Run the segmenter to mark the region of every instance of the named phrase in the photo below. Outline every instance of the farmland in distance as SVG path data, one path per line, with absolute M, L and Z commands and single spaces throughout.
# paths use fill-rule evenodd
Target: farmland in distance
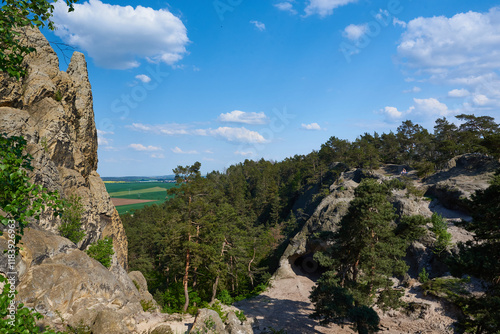
M 105 181 L 106 188 L 119 214 L 132 213 L 133 210 L 142 208 L 149 205 L 163 203 L 167 197 L 167 189 L 177 186 L 175 183 L 167 182 L 121 182 Z

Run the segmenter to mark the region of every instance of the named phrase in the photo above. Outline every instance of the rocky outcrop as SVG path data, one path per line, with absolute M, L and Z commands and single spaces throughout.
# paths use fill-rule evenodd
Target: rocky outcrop
M 142 310 L 139 293 L 131 280 L 121 280 L 112 272 L 77 248 L 75 244 L 67 239 L 47 231 L 31 228 L 26 230 L 22 239 L 21 250 L 16 262 L 17 270 L 19 277 L 17 300 L 45 315 L 44 322 L 61 330 L 65 330 L 67 325 L 74 327 L 81 325 L 87 326 L 95 333 L 113 333 L 118 334 L 134 332 L 136 322 L 135 318 Z M 0 237 L 0 251 L 8 248 L 6 238 Z M 7 272 L 6 263 L 0 265 L 0 271 Z
M 490 156 L 474 153 L 475 154 L 465 154 L 451 159 L 443 170 L 425 179 L 425 183 L 428 189 L 426 194 L 437 198 L 442 205 L 449 209 L 459 210 L 468 213 L 467 203 L 463 200 L 469 198 L 471 194 L 478 190 L 483 190 L 487 188 L 492 176 L 496 169 L 500 168 L 500 164 L 498 160 Z
M 126 269 L 127 264 L 127 245 L 126 236 L 118 214 L 110 200 L 104 185 L 97 172 L 97 134 L 94 119 L 92 91 L 88 76 L 84 55 L 78 52 L 74 53 L 66 72 L 60 71 L 58 58 L 43 35 L 37 30 L 27 30 L 23 35 L 24 42 L 38 51 L 25 58 L 27 73 L 26 77 L 18 81 L 0 72 L 0 133 L 5 133 L 9 136 L 18 135 L 24 136 L 28 142 L 28 151 L 34 158 L 32 162 L 34 171 L 31 175 L 34 182 L 41 184 L 50 190 L 57 190 L 64 198 L 74 194 L 80 197 L 85 211 L 82 221 L 86 234 L 85 239 L 78 243 L 77 247 L 83 250 L 91 243 L 110 235 L 113 239 L 115 254 L 114 262 Z M 45 230 L 57 233 L 61 221 L 47 215 L 38 221 L 32 222 Z
M 225 322 L 222 321 L 219 315 L 216 311 L 208 309 L 200 309 L 196 317 L 192 327 L 189 333 L 199 333 L 234 334 L 254 334 L 251 326 L 247 321 L 241 322 L 233 311 L 228 312 Z
M 147 282 L 143 274 L 139 271 L 128 272 L 128 275 L 134 285 L 138 289 L 140 301 L 144 308 L 151 312 L 154 311 L 160 311 L 160 307 L 154 299 L 150 292 L 148 291 Z

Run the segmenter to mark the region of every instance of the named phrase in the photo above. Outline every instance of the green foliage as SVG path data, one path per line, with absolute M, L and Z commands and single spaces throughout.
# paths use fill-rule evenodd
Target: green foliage
M 132 280 L 132 282 L 138 291 L 140 291 L 140 287 L 137 281 L 136 280 Z
M 224 312 L 222 308 L 222 305 L 217 301 L 208 306 L 207 304 L 206 308 L 207 308 L 214 311 L 218 314 L 222 321 L 223 322 L 225 322 L 227 318 L 227 312 Z
M 456 328 L 461 333 L 473 333 L 496 334 L 500 333 L 500 297 L 497 291 L 492 294 L 491 291 L 489 293 L 479 297 L 475 297 L 461 298 L 458 303 L 464 315 L 458 322 Z
M 32 170 L 31 162 L 32 158 L 29 154 L 23 153 L 27 143 L 25 139 L 21 137 L 10 137 L 0 134 L 0 209 L 4 211 L 6 216 L 0 217 L 2 225 L 6 226 L 11 219 L 19 225 L 19 230 L 16 231 L 16 245 L 19 241 L 23 233 L 24 229 L 28 224 L 30 218 L 39 219 L 42 212 L 48 207 L 52 209 L 55 215 L 60 214 L 63 208 L 63 204 L 56 192 L 51 192 L 39 185 L 32 184 L 27 174 L 27 170 Z
M 228 290 L 224 289 L 217 295 L 217 299 L 222 303 L 226 305 L 233 305 L 231 304 L 235 301 L 234 300 L 231 296 Z
M 467 295 L 468 291 L 466 290 L 464 285 L 470 282 L 470 278 L 465 278 L 461 279 L 455 278 L 434 278 L 436 279 L 429 280 L 421 285 L 425 295 L 429 294 L 437 297 L 444 298 L 452 302 L 457 302 L 461 296 Z
M 114 254 L 113 247 L 113 240 L 109 236 L 90 245 L 86 252 L 88 255 L 98 261 L 108 269 L 111 265 L 112 255 Z
M 417 173 L 418 177 L 423 178 L 429 176 L 435 172 L 435 164 L 430 161 L 421 161 L 416 163 L 415 162 L 414 166 L 417 171 Z
M 450 261 L 450 267 L 454 275 L 460 275 L 466 272 L 477 276 L 485 280 L 489 283 L 487 290 L 483 296 L 459 297 L 457 303 L 461 308 L 465 316 L 459 322 L 457 326 L 462 333 L 479 333 L 496 334 L 500 332 L 500 260 L 500 224 L 500 201 L 500 169 L 492 179 L 490 185 L 487 189 L 478 191 L 471 196 L 470 206 L 473 220 L 469 222 L 463 222 L 463 226 L 474 234 L 474 240 L 459 244 L 460 253 Z
M 59 90 L 57 90 L 54 95 L 54 99 L 59 102 L 62 101 L 63 96 L 62 95 L 61 91 Z
M 236 316 L 242 323 L 246 321 L 247 320 L 246 316 L 245 316 L 243 311 L 235 311 L 235 314 Z
M 23 36 L 23 29 L 28 28 L 43 27 L 47 26 L 51 30 L 55 29 L 54 23 L 50 20 L 54 8 L 51 1 L 43 0 L 3 0 L 0 12 L 0 71 L 5 72 L 10 76 L 18 79 L 25 76 L 26 70 L 22 63 L 25 56 L 36 50 L 21 43 Z M 72 5 L 78 0 L 65 0 L 70 12 L 74 10 Z
M 375 303 L 383 310 L 400 307 L 402 292 L 392 288 L 392 282 L 388 277 L 405 274 L 409 268 L 402 259 L 406 253 L 406 249 L 411 242 L 424 234 L 425 217 L 405 217 L 396 227 L 393 222 L 396 217 L 394 210 L 388 199 L 390 189 L 384 184 L 379 184 L 375 179 L 364 179 L 355 190 L 355 198 L 351 202 L 348 213 L 343 217 L 337 232 L 322 235 L 333 246 L 324 253 L 316 253 L 314 257 L 322 266 L 331 269 L 323 274 L 311 294 L 311 300 L 315 306 L 315 311 L 312 316 L 323 324 L 334 322 L 340 324 L 348 322 L 360 333 L 371 333 L 378 330 L 378 317 L 372 307 Z
M 429 275 L 424 267 L 420 272 L 419 275 L 419 281 L 422 283 L 427 283 L 429 280 Z
M 432 226 L 431 230 L 436 236 L 436 240 L 433 251 L 437 254 L 441 254 L 442 252 L 447 250 L 452 244 L 451 239 L 451 235 L 448 231 L 448 227 L 442 216 L 434 212 L 431 218 Z
M 82 206 L 81 202 L 81 198 L 75 194 L 72 194 L 66 202 L 66 207 L 64 212 L 61 216 L 62 223 L 60 227 L 58 228 L 60 235 L 67 238 L 76 244 L 84 238 L 86 234 L 82 227 L 81 219 L 84 212 L 83 204 Z
M 155 306 L 153 301 L 151 300 L 140 300 L 140 303 L 142 307 L 144 312 L 148 312 L 155 309 Z

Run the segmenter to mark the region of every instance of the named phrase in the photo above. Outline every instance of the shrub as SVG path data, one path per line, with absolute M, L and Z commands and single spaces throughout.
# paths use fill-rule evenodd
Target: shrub
M 431 218 L 432 226 L 431 230 L 436 236 L 436 241 L 434 247 L 434 253 L 439 254 L 446 250 L 452 244 L 451 239 L 451 235 L 448 231 L 447 223 L 444 220 L 441 215 L 434 212 Z
M 141 301 L 140 299 L 140 303 L 142 307 L 144 312 L 148 312 L 155 309 L 155 308 L 154 304 L 152 300 L 146 300 L 142 299 Z
M 421 283 L 425 283 L 429 281 L 429 274 L 427 273 L 425 268 L 422 268 L 422 269 L 419 274 L 419 280 Z
M 220 302 L 226 305 L 232 305 L 232 304 L 234 301 L 230 294 L 228 290 L 223 290 L 218 294 L 217 298 Z
M 86 252 L 89 256 L 100 262 L 102 264 L 108 269 L 111 265 L 111 258 L 114 253 L 113 248 L 113 241 L 110 237 L 106 237 L 105 239 L 97 241 L 96 243 L 91 244 Z
M 235 311 L 235 314 L 236 316 L 242 323 L 247 320 L 246 316 L 245 316 L 243 311 Z
M 86 234 L 82 227 L 81 219 L 84 212 L 84 209 L 81 203 L 81 198 L 76 195 L 77 194 L 72 194 L 66 202 L 67 206 L 61 217 L 62 223 L 58 230 L 59 230 L 60 235 L 67 238 L 76 244 L 84 238 Z

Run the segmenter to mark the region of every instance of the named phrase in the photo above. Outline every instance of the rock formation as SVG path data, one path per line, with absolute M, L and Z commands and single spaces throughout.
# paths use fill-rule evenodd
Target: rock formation
M 127 240 L 120 218 L 97 172 L 97 134 L 94 119 L 92 94 L 84 55 L 75 51 L 66 72 L 60 71 L 57 56 L 43 35 L 37 30 L 28 30 L 23 35 L 23 42 L 37 50 L 26 58 L 24 63 L 27 68 L 27 76 L 19 81 L 0 73 L 0 132 L 10 136 L 22 136 L 28 141 L 27 152 L 33 156 L 32 164 L 34 168 L 30 175 L 32 182 L 42 185 L 52 191 L 57 190 L 64 199 L 74 194 L 80 197 L 84 210 L 82 222 L 86 235 L 77 245 L 59 235 L 58 231 L 61 221 L 48 212 L 38 221 L 31 222 L 22 239 L 22 246 L 16 264 L 19 281 L 17 285 L 18 295 L 15 299 L 45 315 L 44 322 L 62 331 L 68 326 L 87 326 L 94 333 L 122 334 L 127 333 L 142 333 L 137 326 L 140 321 L 148 320 L 149 325 L 156 325 L 166 320 L 160 317 L 151 321 L 149 314 L 142 311 L 141 299 L 151 297 L 140 293 L 127 274 Z M 83 252 L 89 244 L 108 236 L 112 237 L 114 250 L 113 263 L 109 270 Z M 9 272 L 2 256 L 0 262 L 0 274 Z M 5 237 L 0 237 L 0 252 L 8 246 Z M 141 275 L 135 275 L 136 279 L 141 281 Z
M 82 221 L 86 234 L 85 239 L 78 243 L 78 247 L 83 250 L 91 243 L 106 236 L 112 236 L 116 257 L 114 261 L 126 269 L 127 265 L 127 242 L 125 233 L 118 214 L 111 202 L 104 185 L 97 172 L 97 135 L 94 118 L 92 93 L 84 55 L 78 52 L 74 53 L 66 72 L 60 71 L 58 58 L 43 35 L 37 30 L 27 30 L 24 35 L 24 42 L 38 50 L 26 58 L 27 76 L 19 81 L 0 72 L 0 133 L 5 133 L 9 136 L 23 135 L 28 140 L 28 151 L 34 158 L 32 162 L 34 170 L 31 176 L 35 183 L 41 184 L 50 190 L 57 190 L 65 199 L 74 193 L 80 197 L 85 211 Z M 56 233 L 61 222 L 48 215 L 35 223 L 39 228 Z

